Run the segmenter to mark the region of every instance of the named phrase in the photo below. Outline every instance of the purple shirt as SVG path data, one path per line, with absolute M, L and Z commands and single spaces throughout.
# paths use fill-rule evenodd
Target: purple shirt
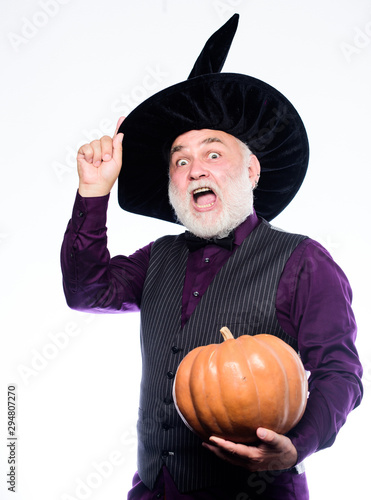
M 277 318 L 284 331 L 298 340 L 299 350 L 304 366 L 311 374 L 309 381 L 310 395 L 305 413 L 298 425 L 287 434 L 298 451 L 298 465 L 306 457 L 319 450 L 332 445 L 349 412 L 360 403 L 362 396 L 361 374 L 362 370 L 354 343 L 356 336 L 356 325 L 351 306 L 352 293 L 347 278 L 328 253 L 320 244 L 310 239 L 306 239 L 298 245 L 290 257 L 281 276 L 276 297 L 276 308 Z M 106 213 L 109 195 L 97 198 L 83 198 L 77 194 L 72 216 L 66 231 L 61 254 L 64 290 L 68 305 L 78 311 L 113 312 L 140 311 L 141 295 L 150 257 L 151 243 L 128 257 L 118 256 L 111 258 L 107 247 L 106 224 Z M 228 250 L 212 245 L 189 253 L 182 303 L 182 325 L 184 325 L 214 277 L 232 253 Z M 260 222 L 254 212 L 237 230 L 233 252 Z M 154 492 L 147 491 L 143 484 L 138 484 L 129 498 L 151 500 L 157 497 L 158 489 Z M 168 491 L 168 500 L 177 498 L 170 476 L 166 470 L 159 476 L 159 484 Z M 308 498 L 301 484 L 302 496 L 291 496 L 287 493 L 282 498 Z M 211 492 L 198 498 L 215 499 L 215 493 Z

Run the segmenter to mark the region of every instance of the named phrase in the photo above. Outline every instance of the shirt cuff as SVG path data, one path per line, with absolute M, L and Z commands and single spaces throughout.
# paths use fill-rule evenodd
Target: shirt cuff
M 314 429 L 307 425 L 302 431 L 295 432 L 296 428 L 293 429 L 285 435 L 290 438 L 297 451 L 297 459 L 296 466 L 302 463 L 304 459 L 310 456 L 318 450 L 319 448 L 318 436 Z M 299 427 L 300 423 L 296 426 Z
M 108 202 L 109 200 L 110 194 L 98 197 L 82 197 L 77 191 L 71 219 L 73 227 L 76 232 L 80 230 L 83 224 L 84 226 L 84 231 L 97 231 L 102 229 L 106 226 Z

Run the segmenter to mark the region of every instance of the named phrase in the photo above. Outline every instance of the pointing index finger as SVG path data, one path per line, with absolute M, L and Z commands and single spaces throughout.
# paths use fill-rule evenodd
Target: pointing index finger
M 121 125 L 125 119 L 125 117 L 123 116 L 121 117 L 120 117 L 117 123 L 116 129 L 113 137 L 115 137 L 116 136 Z

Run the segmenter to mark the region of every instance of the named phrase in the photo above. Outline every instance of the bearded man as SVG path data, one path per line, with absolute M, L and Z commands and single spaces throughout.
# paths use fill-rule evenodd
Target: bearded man
M 205 238 L 224 238 L 250 215 L 253 209 L 253 186 L 257 185 L 260 172 L 260 166 L 257 157 L 251 153 L 246 145 L 234 137 L 222 131 L 205 130 L 194 130 L 179 136 L 174 143 L 170 152 L 171 159 L 169 169 L 170 182 L 169 187 L 169 199 L 181 223 L 197 236 Z
M 308 162 L 308 145 L 304 127 L 297 112 L 284 96 L 265 83 L 244 75 L 219 74 L 236 29 L 238 16 L 234 17 L 208 40 L 187 81 L 166 89 L 143 103 L 124 120 L 120 119 L 113 139 L 106 136 L 80 148 L 78 154 L 79 189 L 62 248 L 62 266 L 66 299 L 71 308 L 86 311 L 141 311 L 142 380 L 138 424 L 138 468 L 128 500 L 166 498 L 170 500 L 283 499 L 308 499 L 309 494 L 302 460 L 314 452 L 332 445 L 349 412 L 360 403 L 362 395 L 361 367 L 355 346 L 356 327 L 351 305 L 351 291 L 345 275 L 322 246 L 309 238 L 275 229 L 269 223 L 291 200 L 301 185 Z M 187 428 L 177 413 L 172 396 L 172 388 L 177 367 L 185 355 L 197 346 L 220 342 L 219 329 L 231 325 L 235 336 L 268 332 L 279 337 L 300 353 L 304 366 L 309 372 L 310 397 L 302 420 L 284 436 L 262 427 L 257 429 L 257 443 L 249 446 L 212 437 L 206 444 Z M 109 255 L 105 227 L 109 193 L 118 177 L 120 207 L 133 212 L 183 224 L 188 231 L 177 236 L 164 236 L 128 257 Z

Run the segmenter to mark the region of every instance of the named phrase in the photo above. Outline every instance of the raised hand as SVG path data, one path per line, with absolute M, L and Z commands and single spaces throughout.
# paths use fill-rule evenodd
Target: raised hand
M 122 116 L 118 121 L 116 129 L 113 138 L 105 136 L 98 140 L 93 141 L 80 147 L 77 156 L 77 163 L 79 179 L 79 192 L 82 197 L 93 197 L 104 196 L 110 192 L 120 172 L 122 164 L 122 146 L 123 134 L 117 132 L 124 119 Z

